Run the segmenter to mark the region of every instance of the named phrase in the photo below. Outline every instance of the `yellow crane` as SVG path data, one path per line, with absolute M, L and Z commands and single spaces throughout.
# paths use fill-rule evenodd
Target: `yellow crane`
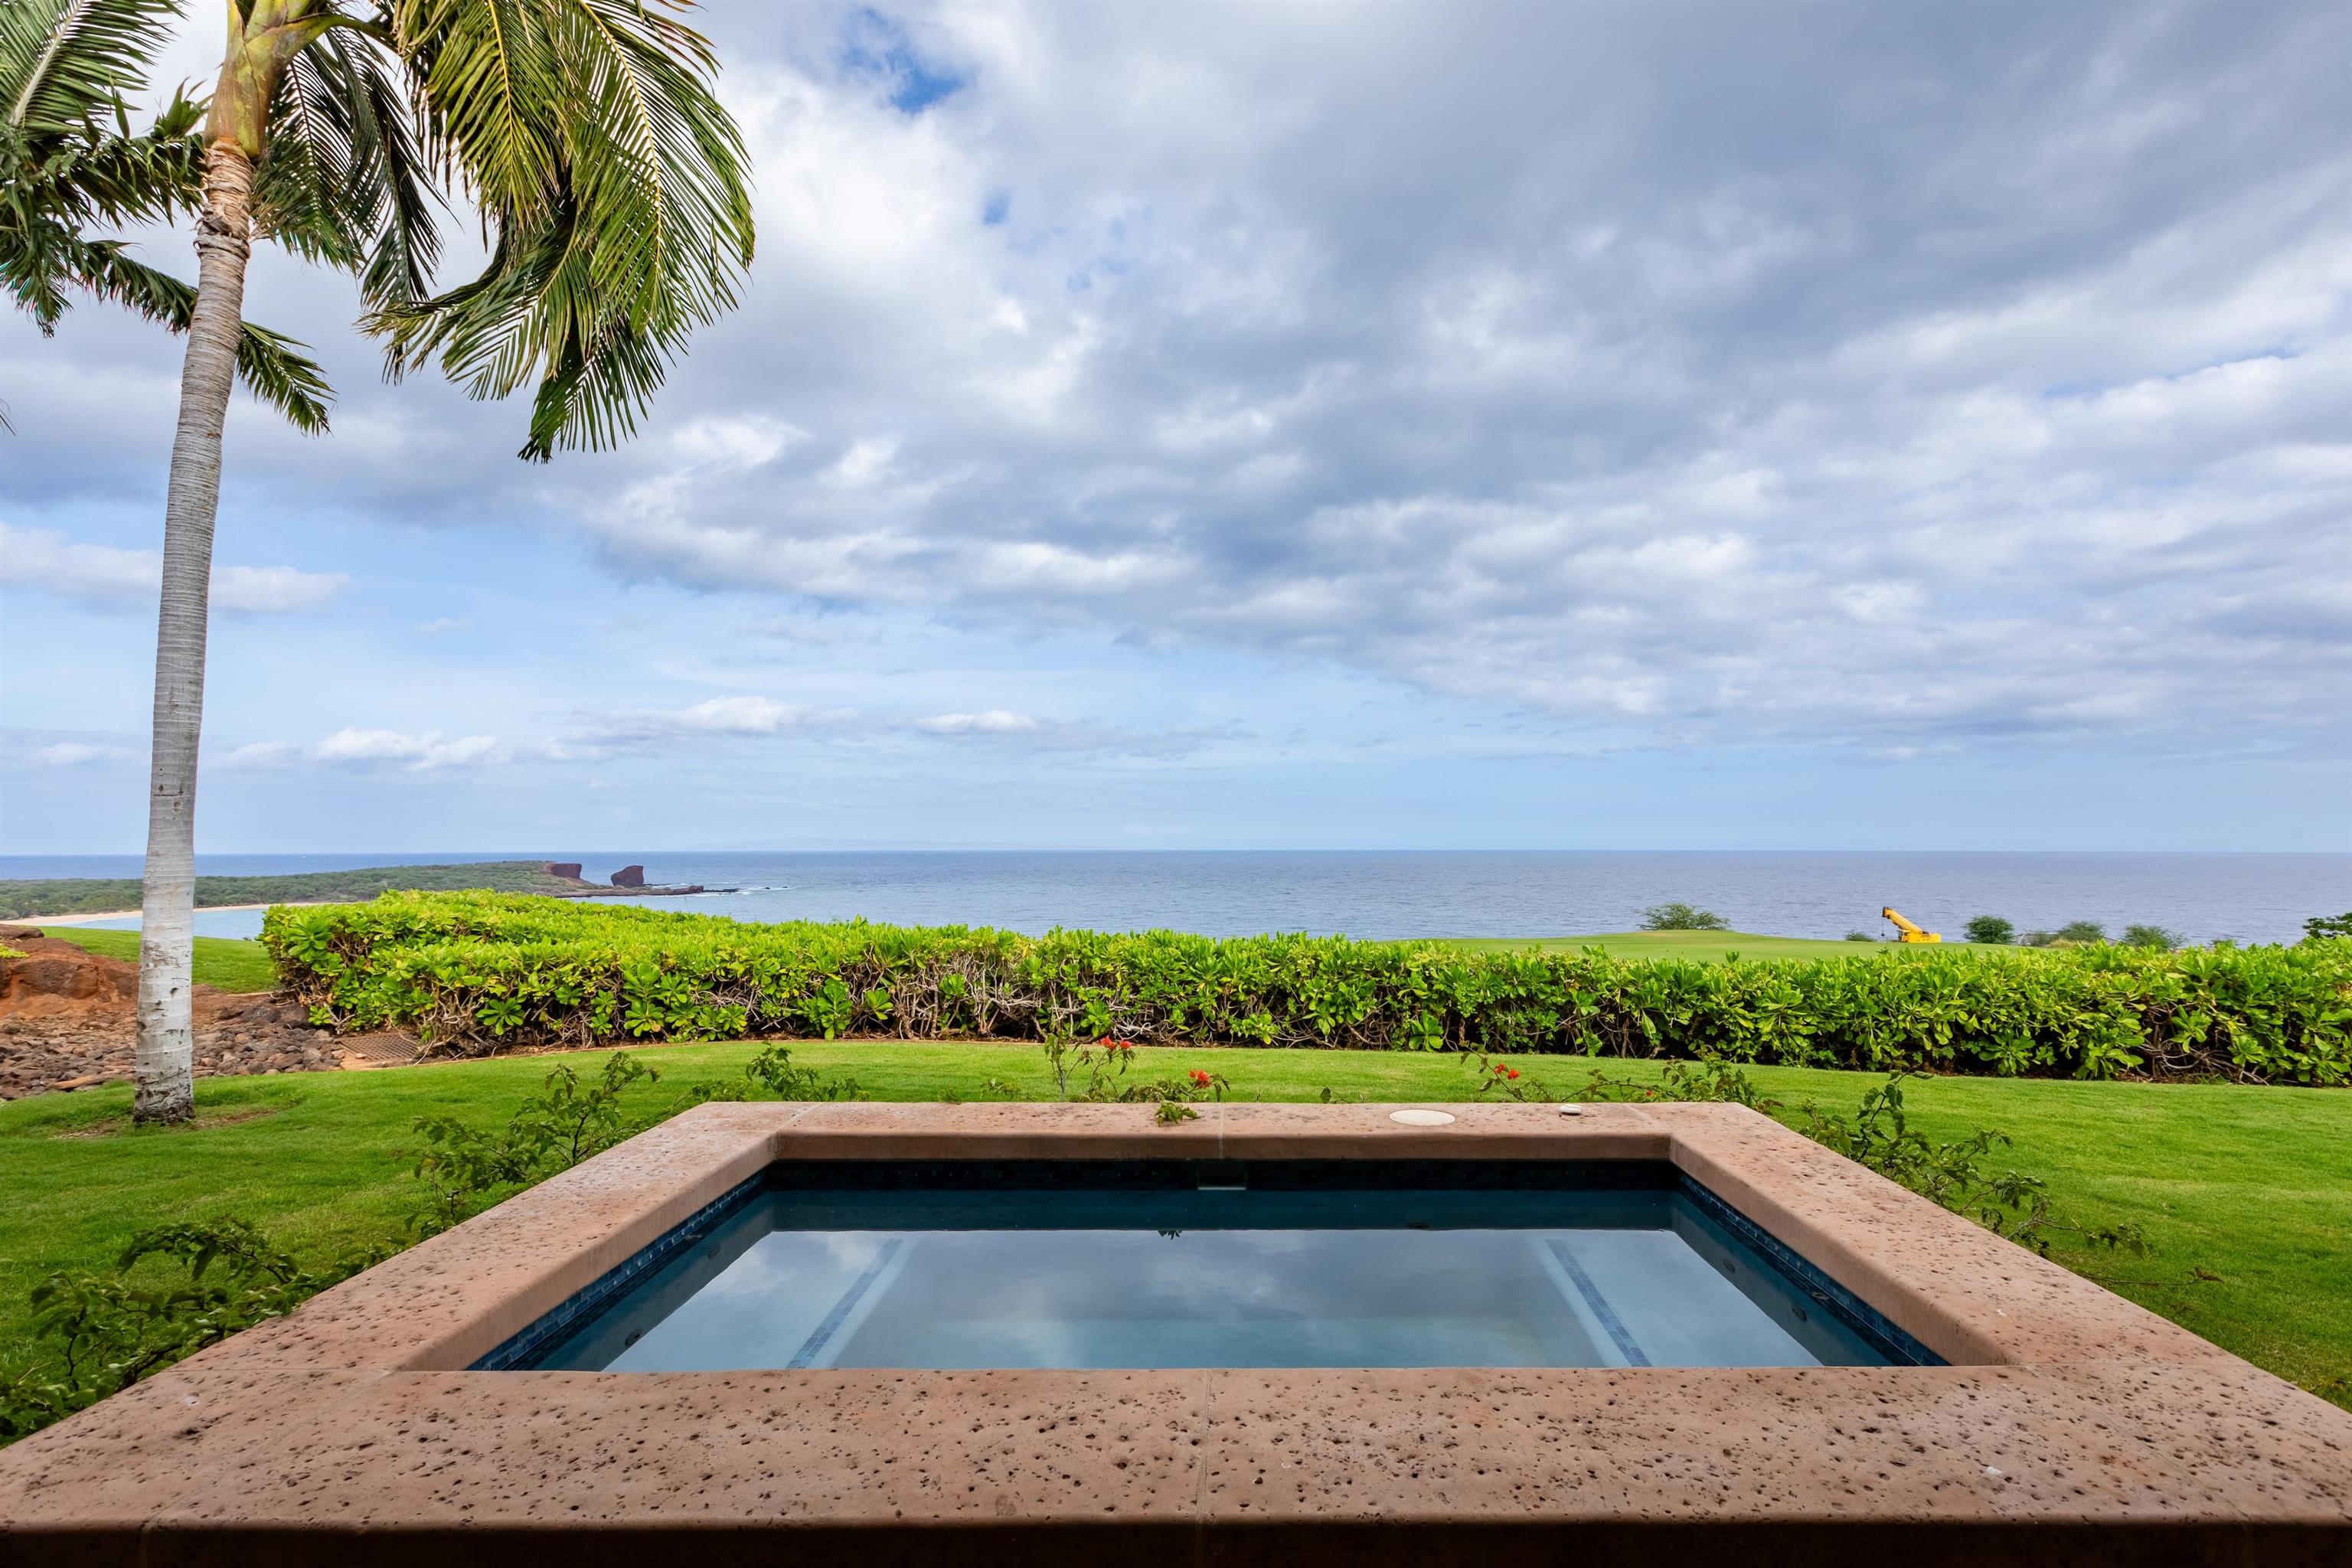
M 1891 907 L 1882 909 L 1883 918 L 1893 923 L 1898 930 L 1898 943 L 1940 943 L 1943 940 L 1940 933 L 1923 930 Z

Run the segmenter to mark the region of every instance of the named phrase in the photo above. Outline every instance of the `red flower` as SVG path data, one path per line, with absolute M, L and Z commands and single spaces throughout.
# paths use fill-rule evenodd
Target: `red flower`
M 1508 1069 L 1506 1063 L 1497 1062 L 1493 1065 L 1493 1072 L 1497 1075 L 1505 1074 Z
M 1520 1075 L 1517 1069 L 1510 1069 L 1507 1073 L 1507 1078 L 1513 1079 L 1517 1079 Z
M 1195 1084 L 1205 1087 L 1212 1082 L 1212 1075 L 1205 1070 L 1195 1068 L 1191 1071 L 1190 1078 Z

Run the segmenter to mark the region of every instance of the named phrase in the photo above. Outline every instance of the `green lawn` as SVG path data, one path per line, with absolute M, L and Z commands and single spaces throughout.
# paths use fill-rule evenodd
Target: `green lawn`
M 256 940 L 201 937 L 194 938 L 194 975 L 195 982 L 232 992 L 257 992 L 272 990 L 276 984 L 274 972 L 266 952 Z M 43 935 L 72 943 L 101 955 L 136 963 L 140 934 L 135 931 L 48 925 L 40 927 Z
M 1447 946 L 1479 952 L 1569 952 L 1597 945 L 1614 956 L 1717 960 L 1733 954 L 1750 959 L 1801 959 L 1839 957 L 1881 952 L 1901 954 L 1936 951 L 1935 944 L 1900 944 L 1779 937 L 1741 932 L 1685 931 L 1643 931 L 1533 939 L 1491 938 L 1443 939 Z M 1966 942 L 1946 942 L 1943 948 L 1973 947 Z
M 2048 1179 L 2066 1211 L 2090 1222 L 2134 1220 L 2158 1248 L 2153 1258 L 2063 1257 L 2063 1260 L 2240 1354 L 2352 1407 L 2352 1092 L 2326 1090 L 1942 1078 L 1914 1084 L 1913 1105 L 1930 1133 L 1956 1136 L 1983 1125 L 2011 1133 L 2015 1166 Z M 0 1105 L 0 1341 L 24 1331 L 26 1290 L 50 1268 L 102 1264 L 141 1226 L 232 1213 L 261 1223 L 314 1261 L 396 1233 L 406 1206 L 405 1148 L 415 1116 L 442 1110 L 488 1123 L 499 1119 L 552 1065 L 544 1058 L 514 1058 L 400 1070 L 199 1081 L 199 1126 L 167 1131 L 130 1131 L 127 1086 Z M 1334 1051 L 1167 1049 L 1137 1069 L 1153 1075 L 1212 1059 L 1244 1100 L 1314 1100 L 1326 1085 L 1348 1099 L 1447 1100 L 1465 1097 L 1471 1075 L 1455 1058 Z M 797 1047 L 798 1061 L 854 1076 L 875 1099 L 933 1100 L 952 1089 L 975 1100 L 984 1077 L 1006 1078 L 1034 1100 L 1051 1095 L 1041 1052 L 1030 1046 L 843 1042 Z M 664 1082 L 641 1093 L 649 1106 L 698 1080 L 733 1076 L 755 1047 L 738 1045 L 651 1048 Z M 1874 1079 L 1865 1075 L 1767 1067 L 1752 1074 L 1774 1096 L 1849 1109 Z M 1586 1063 L 1570 1058 L 1532 1069 L 1566 1093 L 1581 1084 Z M 1652 1078 L 1649 1063 L 1608 1063 L 1618 1076 Z

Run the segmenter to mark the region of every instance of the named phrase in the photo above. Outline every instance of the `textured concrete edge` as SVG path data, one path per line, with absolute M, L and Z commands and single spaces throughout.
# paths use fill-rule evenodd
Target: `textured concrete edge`
M 603 1527 L 594 1535 L 522 1525 L 447 1525 L 387 1533 L 337 1535 L 331 1548 L 337 1568 L 414 1568 L 420 1552 L 463 1563 L 496 1561 L 505 1568 L 703 1568 L 748 1549 L 790 1551 L 794 1568 L 881 1568 L 900 1563 L 937 1568 L 1024 1568 L 1116 1558 L 1123 1568 L 1244 1568 L 1308 1563 L 1410 1564 L 1474 1561 L 1483 1568 L 1557 1568 L 1565 1559 L 1562 1529 L 1574 1530 L 1573 1561 L 1582 1568 L 1657 1568 L 1661 1563 L 1738 1564 L 1742 1568 L 1819 1568 L 1824 1553 L 1900 1553 L 1907 1568 L 1984 1568 L 1984 1563 L 2095 1565 L 2105 1568 L 2342 1568 L 2344 1536 L 2331 1527 L 2056 1524 L 2025 1521 L 1796 1522 L 1769 1527 L 1752 1521 L 1598 1523 L 1490 1520 L 1434 1521 L 1291 1521 L 1222 1527 L 1195 1521 L 997 1522 L 950 1532 L 919 1520 L 846 1527 L 661 1521 Z M 268 1526 L 152 1535 L 136 1560 L 142 1568 L 317 1568 L 321 1550 L 318 1536 Z M 11 1557 L 7 1527 L 0 1522 L 0 1563 L 110 1564 L 128 1561 L 111 1540 L 77 1530 L 23 1535 Z
M 289 1315 L 217 1345 L 194 1363 L 455 1371 L 467 1366 L 775 1160 L 1076 1160 L 1549 1159 L 1670 1161 L 1948 1360 L 1963 1364 L 2039 1364 L 2074 1360 L 2238 1363 L 2227 1352 L 1831 1152 L 1767 1117 L 1732 1105 L 1597 1106 L 1572 1119 L 1546 1105 L 1449 1105 L 1454 1123 L 1433 1129 L 1393 1123 L 1389 1105 L 1208 1104 L 1199 1121 L 1158 1127 L 1144 1105 L 852 1103 L 716 1104 L 692 1110 L 327 1291 Z
M 1635 1548 L 1646 1531 L 1820 1551 L 1861 1524 L 1915 1548 L 1956 1527 L 1980 1546 L 2018 1523 L 2053 1522 L 2035 1555 L 2093 1527 L 2130 1526 L 2095 1553 L 2102 1561 L 2170 1560 L 2289 1562 L 2340 1550 L 2352 1522 L 2352 1418 L 1755 1114 L 1727 1106 L 1607 1107 L 1574 1119 L 1542 1106 L 1459 1105 L 1448 1128 L 1400 1128 L 1383 1107 L 1207 1106 L 1200 1121 L 1158 1129 L 1143 1106 L 765 1105 L 701 1107 L 0 1456 L 0 1560 L 317 1561 L 315 1530 L 336 1541 L 461 1539 L 577 1563 L 584 1526 L 643 1545 L 670 1530 L 778 1528 L 810 1551 L 986 1560 L 1014 1541 L 1202 1549 L 1237 1561 L 1305 1530 L 1382 1531 L 1390 1561 L 1432 1550 L 1428 1529 L 1609 1528 Z M 1939 1368 L 1348 1372 L 771 1373 L 642 1377 L 456 1371 L 774 1158 L 1669 1158 L 1939 1350 L 1989 1364 Z
M 79 1542 L 98 1561 L 241 1560 L 227 1545 L 304 1533 L 322 1561 L 369 1537 L 596 1542 L 607 1531 L 767 1530 L 792 1542 L 890 1542 L 910 1528 L 953 1552 L 1012 1525 L 1159 1536 L 1191 1524 L 1231 1545 L 1294 1528 L 1395 1526 L 1384 1560 L 1412 1562 L 1412 1531 L 1441 1528 L 1655 1529 L 1662 1543 L 1700 1533 L 1830 1543 L 1844 1527 L 1910 1531 L 1933 1547 L 1947 1531 L 2047 1523 L 2059 1542 L 2089 1526 L 2165 1535 L 2171 1561 L 2236 1561 L 2231 1545 L 2352 1539 L 2352 1429 L 2316 1400 L 2287 1407 L 2252 1368 L 1628 1369 L 721 1373 L 635 1377 L 584 1373 L 170 1373 L 129 1394 L 111 1421 L 89 1424 L 18 1465 L 0 1455 L 0 1515 L 35 1561 L 68 1561 Z
M 140 1568 L 317 1568 L 329 1552 L 337 1568 L 414 1568 L 420 1555 L 511 1568 L 706 1568 L 715 1561 L 774 1561 L 766 1553 L 789 1551 L 794 1568 L 1022 1568 L 1117 1560 L 1121 1568 L 1297 1568 L 1297 1564 L 1402 1565 L 1475 1562 L 1484 1568 L 1655 1568 L 1662 1563 L 1736 1565 L 1739 1568 L 1820 1568 L 1825 1555 L 1899 1553 L 1906 1568 L 1983 1568 L 1989 1563 L 2113 1568 L 2342 1568 L 2347 1537 L 2336 1525 L 2071 1521 L 2029 1520 L 1844 1521 L 1664 1520 L 1596 1521 L 1531 1516 L 1523 1519 L 1211 1521 L 1206 1520 L 993 1521 L 947 1528 L 926 1519 L 812 1525 L 733 1520 L 644 1520 L 563 1531 L 527 1522 L 437 1524 L 389 1531 L 341 1532 L 259 1524 L 152 1531 L 131 1555 L 115 1535 L 75 1526 L 15 1531 L 0 1521 L 0 1564 L 37 1563 L 62 1568 L 134 1563 Z
M 451 1370 L 466 1366 L 604 1275 L 732 1187 L 772 1163 L 779 1133 L 809 1108 L 803 1104 L 711 1104 L 687 1111 L 316 1296 L 289 1314 L 236 1335 L 183 1365 Z
M 1727 1104 L 1673 1107 L 1673 1159 L 1676 1166 L 1948 1361 L 1964 1364 L 2022 1364 L 2077 1361 L 2243 1365 L 2239 1358 L 2146 1309 L 1853 1163 L 1762 1114 Z

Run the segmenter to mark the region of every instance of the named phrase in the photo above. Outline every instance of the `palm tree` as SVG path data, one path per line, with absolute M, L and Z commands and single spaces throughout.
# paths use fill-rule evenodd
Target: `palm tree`
M 68 307 L 70 289 L 124 305 L 177 332 L 187 331 L 196 294 L 192 285 L 140 262 L 121 241 L 87 238 L 89 228 L 156 223 L 194 212 L 201 202 L 203 150 L 194 130 L 204 108 L 179 93 L 145 133 L 131 135 L 125 95 L 143 86 L 152 57 L 169 31 L 180 0 L 129 0 L 105 6 L 77 0 L 8 0 L 0 17 L 0 282 L 46 337 Z M 246 322 L 237 347 L 237 372 L 248 388 L 308 432 L 326 429 L 328 389 L 317 367 L 289 339 Z
M 556 449 L 604 448 L 629 435 L 692 331 L 732 306 L 753 246 L 740 135 L 710 89 L 717 65 L 706 39 L 676 18 L 691 0 L 226 0 L 228 46 L 202 132 L 202 199 L 195 236 L 198 266 L 166 500 L 142 926 L 134 1117 L 154 1122 L 192 1115 L 193 821 L 211 554 L 226 408 L 240 347 L 246 263 L 257 236 L 354 275 L 364 308 L 361 326 L 384 340 L 390 377 L 434 363 L 478 399 L 536 388 L 522 458 L 544 462 Z M 490 255 L 479 277 L 436 294 L 436 208 L 455 196 L 478 213 Z M 140 8 L 139 0 L 61 0 L 77 16 L 114 16 Z

